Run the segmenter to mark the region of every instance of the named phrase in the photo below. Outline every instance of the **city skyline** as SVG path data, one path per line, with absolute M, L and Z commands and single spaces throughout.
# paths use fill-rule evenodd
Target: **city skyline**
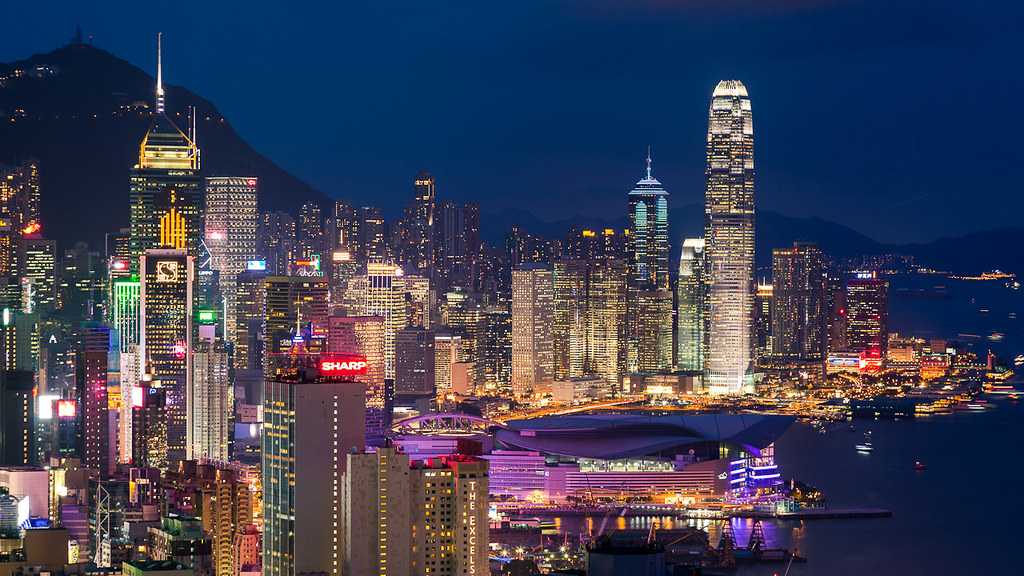
M 256 148 L 330 195 L 365 202 L 382 181 L 388 191 L 388 215 L 402 209 L 398 196 L 408 176 L 427 166 L 437 178 L 439 192 L 460 201 L 493 191 L 485 206 L 486 214 L 512 207 L 509 182 L 487 183 L 480 171 L 507 173 L 511 182 L 528 182 L 529 209 L 542 216 L 554 214 L 552 202 L 576 207 L 591 219 L 616 214 L 616 182 L 631 171 L 634 155 L 651 142 L 659 159 L 661 180 L 675 192 L 677 206 L 700 203 L 701 143 L 692 130 L 701 124 L 699 104 L 718 76 L 743 78 L 769 114 L 759 130 L 766 144 L 761 170 L 765 209 L 798 216 L 816 216 L 844 224 L 882 241 L 922 240 L 1015 224 L 1012 209 L 991 215 L 971 202 L 966 177 L 953 161 L 941 180 L 926 170 L 913 182 L 891 176 L 887 158 L 897 156 L 921 168 L 930 158 L 950 160 L 950 153 L 975 154 L 959 146 L 947 151 L 933 149 L 955 136 L 944 137 L 931 119 L 948 115 L 951 106 L 976 104 L 987 81 L 957 83 L 950 91 L 927 71 L 950 56 L 962 61 L 961 43 L 988 56 L 993 63 L 1001 61 L 999 25 L 990 18 L 965 17 L 950 4 L 933 5 L 928 15 L 942 30 L 962 21 L 969 33 L 954 40 L 932 37 L 905 23 L 914 16 L 901 6 L 890 7 L 892 21 L 871 18 L 873 10 L 856 2 L 830 2 L 788 8 L 768 19 L 782 27 L 777 31 L 726 8 L 720 10 L 652 5 L 631 10 L 613 2 L 605 15 L 557 10 L 556 23 L 581 31 L 590 48 L 598 32 L 609 31 L 616 47 L 644 32 L 667 43 L 667 49 L 648 49 L 644 41 L 611 62 L 627 82 L 610 84 L 618 95 L 633 78 L 660 78 L 668 90 L 643 107 L 635 127 L 624 126 L 619 111 L 600 100 L 578 112 L 568 114 L 560 132 L 586 137 L 549 135 L 542 123 L 520 121 L 522 128 L 502 124 L 489 129 L 508 130 L 510 144 L 478 162 L 464 162 L 466 147 L 483 138 L 472 121 L 489 109 L 474 103 L 461 112 L 432 96 L 402 104 L 390 97 L 368 110 L 367 120 L 380 120 L 387 109 L 421 133 L 443 135 L 445 146 L 410 145 L 392 137 L 394 148 L 371 161 L 358 160 L 370 150 L 384 152 L 384 140 L 397 134 L 390 125 L 375 134 L 342 106 L 321 106 L 315 82 L 335 82 L 331 76 L 301 73 L 291 82 L 308 96 L 298 100 L 281 94 L 282 86 L 248 90 L 241 78 L 259 78 L 257 66 L 266 59 L 310 71 L 329 62 L 380 80 L 384 91 L 400 82 L 422 79 L 411 65 L 426 57 L 425 71 L 439 69 L 439 55 L 451 56 L 455 41 L 428 40 L 423 55 L 408 54 L 400 44 L 365 62 L 352 62 L 342 50 L 365 38 L 359 33 L 335 46 L 327 33 L 296 44 L 296 52 L 269 52 L 233 35 L 229 47 L 209 35 L 203 25 L 191 30 L 173 17 L 166 24 L 170 71 L 165 71 L 165 83 L 188 87 L 211 98 Z M 45 36 L 22 40 L 15 35 L 0 43 L 0 59 L 11 61 L 58 46 L 71 35 L 77 22 L 101 46 L 154 73 L 152 52 L 145 43 L 158 29 L 125 32 L 99 20 L 105 13 L 73 8 L 64 14 L 66 27 L 48 21 Z M 779 34 L 809 33 L 826 47 L 820 55 L 788 63 L 791 52 L 758 54 L 742 36 L 719 57 L 696 45 L 706 34 L 692 28 L 702 21 L 775 40 Z M 919 110 L 902 113 L 909 145 L 897 151 L 897 142 L 875 142 L 868 131 L 898 120 L 878 98 L 860 86 L 894 85 L 902 72 L 909 81 L 948 95 Z M 881 54 L 857 47 L 845 20 L 868 23 L 884 45 L 897 49 L 897 66 L 877 66 Z M 578 74 L 561 80 L 542 67 L 543 78 L 558 87 L 550 104 L 560 111 L 572 105 Z M 826 102 L 841 102 L 848 112 L 832 130 L 818 131 L 807 119 L 822 111 Z M 535 62 L 531 52 L 498 60 L 509 68 L 509 78 L 533 79 L 522 64 Z M 667 73 L 670 56 L 692 50 L 694 71 L 681 75 Z M 546 150 L 557 144 L 560 153 L 539 155 L 523 150 L 524 127 L 539 131 L 536 144 Z M 271 95 L 278 102 L 290 103 L 288 127 L 276 118 L 262 118 Z M 906 67 L 919 49 L 935 45 L 940 48 L 923 71 Z M 509 13 L 512 29 L 522 29 L 539 8 L 525 5 Z M 323 133 L 308 129 L 325 121 L 348 123 L 324 147 Z M 985 91 L 985 97 L 1016 93 L 1013 80 L 999 75 L 996 89 Z M 437 80 L 443 94 L 462 86 L 465 80 L 446 75 Z M 817 150 L 799 150 L 799 143 L 814 134 L 828 143 Z M 471 57 L 459 56 L 454 59 L 478 73 L 494 74 Z M 404 30 L 410 22 L 386 14 L 350 14 L 383 19 Z M 12 8 L 10 21 L 32 21 L 40 15 Z M 298 31 L 287 19 L 274 35 L 292 39 Z M 591 129 L 582 124 L 600 110 L 606 119 Z M 490 53 L 504 39 L 484 40 L 472 35 Z M 223 54 L 223 62 L 199 61 L 199 53 Z M 963 206 L 956 219 L 940 208 L 951 203 Z M 310 120 L 310 110 L 331 110 L 326 119 Z M 417 9 L 407 15 L 431 21 L 437 17 Z M 546 182 L 570 181 L 580 183 L 547 190 Z M 363 103 L 362 97 L 347 91 L 344 102 Z M 994 190 L 1013 209 L 1018 199 Z M 475 87 L 467 95 L 492 96 L 490 91 Z M 282 146 L 281 140 L 308 142 L 309 146 Z M 607 124 L 607 136 L 596 137 L 595 128 Z M 540 104 L 531 97 L 525 110 L 536 110 Z M 688 32 L 677 38 L 669 32 L 680 27 Z M 270 139 L 271 129 L 291 137 Z M 325 163 L 325 150 L 341 151 Z M 220 74 L 228 67 L 238 69 L 238 75 Z M 780 86 L 773 73 L 794 85 Z M 487 12 L 464 15 L 470 22 Z M 901 40 L 901 30 L 917 31 Z M 811 77 L 824 74 L 825 81 L 812 82 Z M 589 69 L 598 63 L 584 57 Z M 838 153 L 821 156 L 830 147 Z M 821 39 L 826 29 L 834 37 Z
M 939 573 L 956 568 L 1008 574 L 1016 562 L 981 548 L 1011 549 L 1015 516 L 998 503 L 963 508 L 964 522 L 935 522 L 951 493 L 998 494 L 1005 482 L 982 472 L 1013 451 L 1024 405 L 1024 319 L 1018 235 L 936 242 L 914 250 L 857 240 L 855 232 L 816 218 L 784 218 L 763 206 L 781 200 L 777 168 L 762 169 L 788 147 L 771 133 L 787 116 L 761 72 L 724 73 L 749 39 L 746 33 L 713 35 L 718 73 L 701 91 L 702 124 L 681 138 L 702 140 L 701 205 L 686 204 L 693 191 L 671 181 L 690 154 L 670 147 L 663 162 L 658 133 L 693 111 L 684 97 L 668 112 L 657 101 L 688 82 L 647 74 L 614 109 L 649 96 L 652 104 L 634 113 L 631 132 L 566 134 L 541 171 L 494 168 L 517 157 L 485 138 L 460 158 L 467 183 L 486 173 L 488 188 L 466 195 L 443 159 L 468 132 L 445 130 L 448 105 L 402 128 L 430 153 L 396 185 L 391 179 L 409 159 L 409 138 L 364 142 L 371 161 L 331 144 L 333 173 L 377 172 L 367 199 L 325 197 L 254 150 L 210 103 L 169 82 L 189 57 L 216 68 L 229 53 L 203 43 L 213 7 L 180 45 L 159 29 L 149 38 L 154 78 L 96 48 L 80 28 L 63 48 L 0 75 L 0 575 L 98 573 L 114 576 L 462 576 L 751 573 L 785 565 L 787 574 Z M 844 13 L 846 25 L 858 23 L 860 0 L 674 2 L 601 0 L 586 6 L 549 4 L 558 17 L 601 23 L 612 46 L 626 21 L 650 30 L 743 13 L 789 23 Z M 848 100 L 827 103 L 824 90 L 799 101 L 818 132 L 803 142 L 796 180 L 820 176 L 819 156 L 852 113 Z M 298 87 L 299 65 L 247 80 L 250 93 L 297 87 L 269 111 L 286 141 L 323 94 Z M 359 94 L 388 86 L 349 74 L 343 58 L 319 75 L 337 102 L 311 130 L 329 134 Z M 445 70 L 404 93 L 405 108 L 383 96 L 362 117 L 387 116 L 379 130 L 447 92 L 460 61 L 444 61 Z M 610 154 L 569 180 L 553 176 L 611 140 L 623 146 L 642 132 L 651 140 L 624 177 Z M 599 192 L 584 202 L 574 196 L 592 178 L 617 182 L 613 219 L 559 216 L 607 209 Z M 396 28 L 380 28 L 381 50 L 364 50 L 366 64 L 403 52 Z M 574 91 L 559 79 L 517 89 L 527 111 L 533 87 L 547 89 L 553 109 Z M 551 46 L 550 59 L 606 53 L 582 40 L 579 46 Z M 867 195 L 846 197 L 845 216 L 865 208 L 896 214 Z M 540 114 L 532 154 L 546 154 L 552 126 Z M 650 72 L 671 44 L 631 47 L 656 55 L 630 72 Z M 289 155 L 326 144 L 322 136 L 290 140 Z M 429 25 L 436 12 L 416 8 L 394 12 Z M 519 208 L 499 218 L 480 216 L 504 201 Z M 579 107 L 598 109 L 613 86 Z M 971 530 L 986 521 L 995 528 L 982 540 Z M 468 24 L 492 7 L 458 13 Z M 888 125 L 877 140 L 900 142 Z M 366 138 L 355 125 L 343 138 Z M 337 91 L 339 77 L 359 81 Z M 320 166 L 320 148 L 304 157 Z

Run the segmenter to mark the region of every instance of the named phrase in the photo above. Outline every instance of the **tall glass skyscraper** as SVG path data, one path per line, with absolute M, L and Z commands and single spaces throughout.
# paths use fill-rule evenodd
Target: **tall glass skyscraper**
M 677 285 L 677 357 L 676 362 L 678 369 L 688 371 L 702 371 L 704 360 L 704 312 L 705 290 L 704 272 L 705 264 L 705 244 L 703 238 L 688 238 L 683 241 Z
M 630 253 L 630 327 L 629 370 L 654 371 L 671 368 L 672 352 L 672 299 L 669 284 L 668 193 L 651 173 L 651 157 L 648 153 L 645 178 L 641 179 L 629 193 L 629 205 L 631 230 Z
M 722 80 L 715 88 L 710 106 L 707 139 L 705 218 L 706 267 L 708 288 L 705 319 L 707 345 L 704 372 L 704 384 L 712 394 L 738 394 L 748 385 L 752 359 L 752 316 L 754 292 L 754 145 L 751 104 L 746 87 L 738 80 Z
M 165 113 L 159 42 L 159 36 L 155 111 L 148 131 L 141 143 L 138 163 L 132 169 L 130 179 L 130 230 L 131 270 L 139 270 L 139 258 L 147 249 L 158 248 L 186 249 L 192 257 L 198 256 L 201 239 L 203 192 L 199 175 L 200 151 L 195 142 L 194 130 L 191 126 L 188 135 L 181 131 Z

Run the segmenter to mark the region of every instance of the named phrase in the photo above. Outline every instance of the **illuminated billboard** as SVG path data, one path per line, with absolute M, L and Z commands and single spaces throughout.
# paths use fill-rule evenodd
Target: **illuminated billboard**
M 248 260 L 246 266 L 247 270 L 252 271 L 264 271 L 267 269 L 266 260 Z
M 319 363 L 320 374 L 327 376 L 340 376 L 344 377 L 349 376 L 365 375 L 368 371 L 368 363 L 365 356 L 361 355 L 345 354 L 332 354 L 320 358 Z
M 72 419 L 76 417 L 77 411 L 76 401 L 68 399 L 62 399 L 57 401 L 57 414 L 59 419 Z

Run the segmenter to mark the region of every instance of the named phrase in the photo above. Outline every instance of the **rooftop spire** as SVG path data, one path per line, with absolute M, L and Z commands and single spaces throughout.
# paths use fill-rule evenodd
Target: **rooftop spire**
M 652 164 L 651 151 L 651 147 L 649 144 L 647 149 L 646 168 L 646 179 L 651 181 L 652 177 Z
M 162 36 L 162 32 L 158 32 L 157 39 L 157 61 L 156 84 L 156 101 L 155 105 L 157 113 L 164 113 L 165 109 L 164 104 L 164 92 L 162 82 L 162 57 L 161 52 Z

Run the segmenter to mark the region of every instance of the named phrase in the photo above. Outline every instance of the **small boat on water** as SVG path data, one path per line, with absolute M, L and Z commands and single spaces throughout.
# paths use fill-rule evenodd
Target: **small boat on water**
M 855 445 L 856 450 L 861 453 L 869 453 L 873 451 L 873 446 L 871 440 L 871 431 L 867 431 L 864 435 L 863 443 Z
M 914 470 L 917 471 L 923 471 L 927 469 L 927 465 L 923 462 L 919 460 L 914 462 Z

